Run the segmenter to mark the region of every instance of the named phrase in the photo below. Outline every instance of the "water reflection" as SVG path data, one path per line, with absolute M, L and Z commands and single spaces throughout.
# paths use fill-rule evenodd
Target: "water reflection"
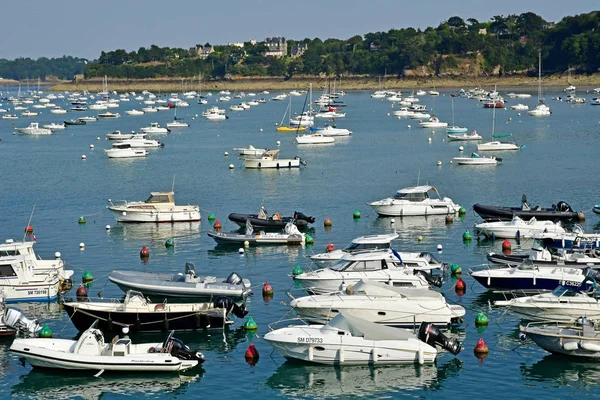
M 34 370 L 21 377 L 20 382 L 12 387 L 11 394 L 13 399 L 67 399 L 78 397 L 85 399 L 101 399 L 108 393 L 132 396 L 136 394 L 166 397 L 177 398 L 182 395 L 191 383 L 200 381 L 203 370 L 196 367 L 190 375 L 164 374 L 128 374 L 118 373 L 112 374 L 106 373 L 95 379 L 90 372 L 66 372 Z
M 527 382 L 543 382 L 551 384 L 554 387 L 561 387 L 568 386 L 578 388 L 589 388 L 588 385 L 597 386 L 600 382 L 600 366 L 597 362 L 575 361 L 570 357 L 550 354 L 530 366 L 523 364 L 519 367 L 522 379 Z
M 400 390 L 416 390 L 425 388 L 436 389 L 441 381 L 455 374 L 462 369 L 462 363 L 456 358 L 439 367 L 435 365 L 410 365 L 383 367 L 361 366 L 336 367 L 328 366 L 318 366 L 289 362 L 283 363 L 267 381 L 267 385 L 271 388 L 279 391 L 286 396 L 302 398 L 307 397 L 368 396 Z
M 114 244 L 123 243 L 125 247 L 130 247 L 129 243 L 134 242 L 133 245 L 137 246 L 139 241 L 163 244 L 168 238 L 175 238 L 175 249 L 181 244 L 188 244 L 198 242 L 201 235 L 201 222 L 196 222 L 172 223 L 163 223 L 159 224 L 151 223 L 127 224 L 121 223 L 116 224 L 108 233 L 108 241 Z

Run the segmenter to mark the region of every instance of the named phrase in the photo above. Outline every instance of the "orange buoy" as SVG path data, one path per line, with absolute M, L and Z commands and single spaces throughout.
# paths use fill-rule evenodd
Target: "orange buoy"
M 146 246 L 143 246 L 141 250 L 140 251 L 140 258 L 149 258 L 149 251 Z
M 248 348 L 245 353 L 245 357 L 246 361 L 248 364 L 253 366 L 257 363 L 259 358 L 259 354 L 254 344 L 250 344 Z
M 326 227 L 330 227 L 332 226 L 332 222 L 330 218 L 328 217 L 327 216 L 324 222 L 324 226 Z
M 219 220 L 216 220 L 213 226 L 214 229 L 217 230 L 218 230 L 222 228 L 222 226 Z
M 263 297 L 269 296 L 273 296 L 274 292 L 273 288 L 272 287 L 268 282 L 264 282 L 263 288 L 262 289 L 262 293 Z
M 455 284 L 455 292 L 460 296 L 462 296 L 466 291 L 466 284 L 462 278 L 463 277 L 459 277 Z
M 333 244 L 331 243 L 329 243 L 326 248 L 326 252 L 331 252 L 335 250 L 335 248 Z
M 502 250 L 504 254 L 510 254 L 511 252 L 511 243 L 509 239 L 507 238 L 503 241 L 502 246 Z
M 81 300 L 84 299 L 86 299 L 88 296 L 88 291 L 86 287 L 82 284 L 81 284 L 76 291 L 76 297 Z
M 480 355 L 486 355 L 489 353 L 489 349 L 487 345 L 484 341 L 483 338 L 480 338 L 476 345 L 474 349 L 474 353 L 479 356 Z
M 31 225 L 27 225 L 25 232 L 28 234 L 32 234 L 34 231 L 33 227 Z

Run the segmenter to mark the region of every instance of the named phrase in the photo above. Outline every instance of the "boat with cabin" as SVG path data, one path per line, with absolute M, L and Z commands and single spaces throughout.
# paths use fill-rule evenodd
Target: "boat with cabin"
M 200 210 L 198 205 L 176 205 L 174 199 L 174 191 L 168 192 L 151 192 L 150 196 L 144 201 L 139 201 L 127 202 L 129 201 L 113 202 L 110 198 L 107 208 L 113 215 L 118 222 L 147 222 L 156 223 L 167 222 L 171 223 L 176 222 L 189 222 L 201 220 Z
M 442 198 L 435 187 L 426 185 L 409 187 L 398 190 L 393 197 L 388 198 L 366 204 L 372 207 L 379 216 L 414 216 L 445 215 L 454 214 L 459 211 L 460 205 L 455 204 L 451 199 L 446 197 Z

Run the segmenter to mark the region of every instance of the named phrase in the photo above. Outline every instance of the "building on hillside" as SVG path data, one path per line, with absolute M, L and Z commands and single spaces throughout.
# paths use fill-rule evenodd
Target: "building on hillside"
M 485 28 L 481 28 L 480 30 L 479 28 L 478 34 L 481 35 L 487 35 L 487 29 Z
M 234 43 L 228 43 L 228 46 L 233 46 L 237 47 L 242 48 L 244 47 L 244 43 L 240 42 L 236 42 Z
M 284 37 L 274 37 L 270 38 L 266 38 L 264 42 L 267 47 L 267 51 L 263 54 L 266 56 L 279 57 L 283 57 L 287 55 L 287 43 Z
M 291 52 L 290 54 L 292 58 L 296 58 L 301 57 L 308 48 L 308 44 L 304 44 L 300 43 L 291 47 Z
M 192 57 L 198 57 L 204 59 L 206 59 L 210 54 L 214 52 L 214 50 L 213 46 L 208 46 L 196 45 L 196 46 L 189 49 L 189 52 Z

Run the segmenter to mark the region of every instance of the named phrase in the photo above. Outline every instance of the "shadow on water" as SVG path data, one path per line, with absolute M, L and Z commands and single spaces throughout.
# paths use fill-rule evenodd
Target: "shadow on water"
M 414 390 L 426 388 L 437 390 L 441 381 L 456 375 L 462 368 L 462 362 L 455 358 L 440 366 L 432 365 L 410 365 L 382 367 L 364 366 L 352 366 L 340 367 L 315 365 L 293 362 L 284 362 L 265 383 L 272 389 L 279 390 L 282 395 L 294 397 L 304 397 L 308 396 L 320 398 L 329 397 L 362 397 L 376 395 L 380 393 L 401 390 Z
M 545 382 L 550 384 L 554 387 L 562 387 L 567 386 L 582 389 L 589 388 L 596 386 L 600 383 L 600 365 L 595 361 L 574 361 L 572 357 L 550 354 L 529 366 L 525 364 L 520 364 L 520 372 L 522 379 L 527 382 Z

